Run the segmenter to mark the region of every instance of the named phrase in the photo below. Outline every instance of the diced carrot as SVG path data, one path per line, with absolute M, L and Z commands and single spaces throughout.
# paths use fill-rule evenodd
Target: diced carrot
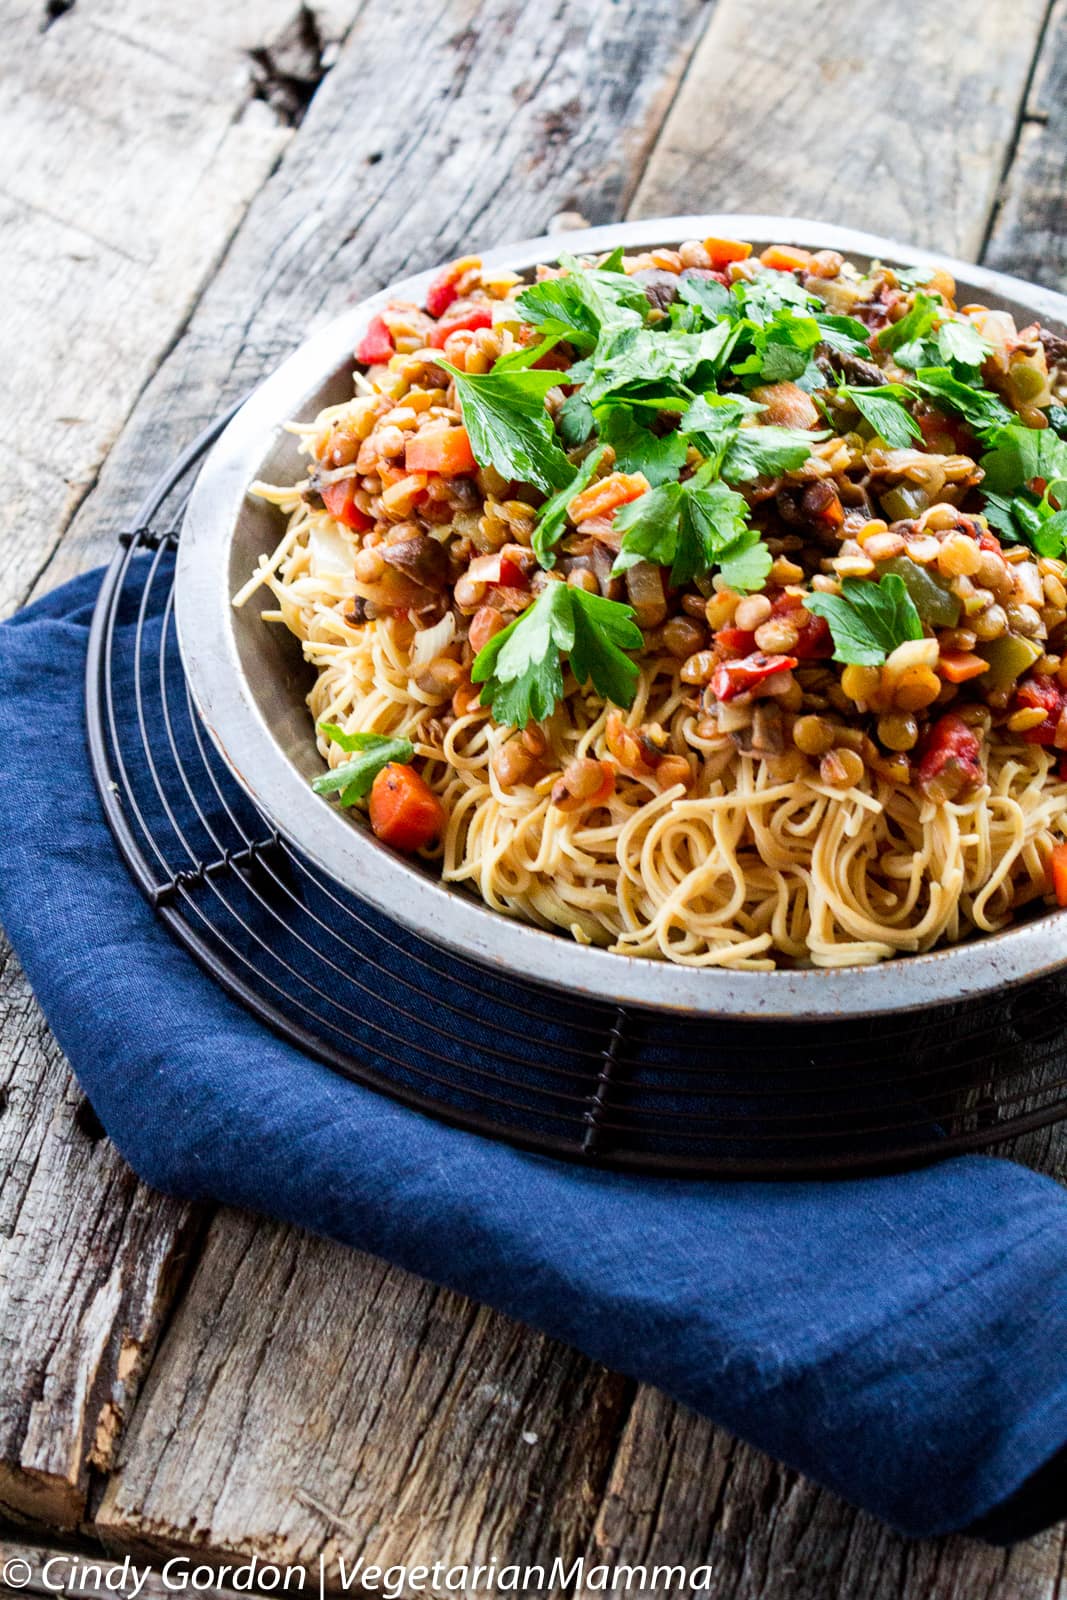
M 374 519 L 360 509 L 355 500 L 356 482 L 352 477 L 325 486 L 322 490 L 322 498 L 328 512 L 347 527 L 357 531 L 365 531 L 374 526 Z
M 801 247 L 777 244 L 767 247 L 761 254 L 759 259 L 763 265 L 775 270 L 790 271 L 807 266 L 811 260 L 811 252 Z
M 952 684 L 961 684 L 989 670 L 990 664 L 982 657 L 972 652 L 961 651 L 941 652 L 938 663 L 937 669 L 941 677 Z
M 372 318 L 355 351 L 356 360 L 367 366 L 385 363 L 395 354 L 395 345 L 391 332 L 379 314 Z
M 448 477 L 474 473 L 478 469 L 465 426 L 442 425 L 423 429 L 408 438 L 405 453 L 405 460 L 408 471 L 435 473 Z
M 1050 863 L 1052 886 L 1059 906 L 1067 908 L 1067 843 L 1060 843 L 1053 847 L 1051 854 Z
M 428 342 L 432 348 L 443 348 L 448 337 L 457 330 L 471 331 L 492 327 L 492 312 L 489 306 L 483 303 L 459 302 L 455 308 L 449 310 L 430 332 Z
M 614 472 L 603 479 L 594 482 L 569 501 L 568 510 L 571 520 L 578 524 L 599 516 L 610 516 L 622 505 L 638 498 L 649 490 L 650 484 L 644 474 L 639 472 L 631 474 Z
M 371 789 L 369 804 L 370 820 L 375 835 L 385 843 L 406 853 L 412 853 L 426 846 L 442 832 L 446 820 L 442 803 L 413 768 L 405 764 L 389 763 L 377 774 Z
M 704 239 L 704 247 L 708 253 L 711 267 L 717 270 L 727 266 L 730 262 L 744 260 L 751 255 L 752 245 L 748 242 L 712 237 Z

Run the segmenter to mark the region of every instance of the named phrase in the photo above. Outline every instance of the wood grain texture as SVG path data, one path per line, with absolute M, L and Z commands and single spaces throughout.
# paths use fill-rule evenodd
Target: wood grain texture
M 222 1549 L 289 1563 L 365 1559 L 368 1564 L 532 1561 L 578 1555 L 590 1533 L 629 1388 L 582 1357 L 457 1297 L 355 1252 L 244 1216 L 223 1212 L 213 1225 L 203 1257 L 156 1362 L 96 1519 L 96 1530 L 113 1549 L 151 1552 Z
M 731 0 L 719 7 L 635 196 L 633 215 L 652 216 L 680 209 L 762 211 L 838 222 L 974 259 L 982 242 L 1044 16 L 1045 0 L 966 0 L 947 8 L 912 0 L 886 7 L 881 0 L 820 0 L 800 6 L 785 0 Z
M 630 1414 L 587 1554 L 587 1565 L 711 1566 L 711 1583 L 700 1592 L 711 1600 L 964 1600 L 1058 1600 L 1064 1540 L 1062 1527 L 1005 1551 L 963 1538 L 919 1542 L 903 1540 L 876 1521 L 650 1390 L 642 1389 Z M 587 1600 L 592 1588 L 575 1599 Z
M 0 1023 L 0 1512 L 58 1527 L 75 1528 L 84 1515 L 91 1468 L 106 1471 L 173 1294 L 183 1257 L 195 1234 L 191 1210 L 142 1187 L 105 1137 L 71 1077 L 8 947 L 0 943 L 0 968 L 6 1000 Z
M 1001 200 L 983 259 L 992 265 L 1067 293 L 1067 0 L 1056 0 L 1051 11 L 1019 128 L 1018 139 L 1002 190 Z
M 513 0 L 444 0 L 419 8 L 370 0 L 280 164 L 233 238 L 219 271 L 141 399 L 62 546 L 39 510 L 33 533 L 38 592 L 106 554 L 145 486 L 222 403 L 259 378 L 315 325 L 373 287 L 467 246 L 540 231 L 555 212 L 575 208 L 591 219 L 728 206 L 823 215 L 968 252 L 981 240 L 1012 133 L 1045 0 L 967 0 L 950 15 L 911 1 L 898 9 L 720 0 L 715 11 L 699 0 L 558 0 L 544 8 Z M 370 1560 L 538 1559 L 586 1548 L 592 1560 L 714 1561 L 716 1594 L 786 1599 L 1058 1596 L 1063 1557 L 1059 1533 L 1003 1553 L 963 1540 L 913 1546 L 648 1389 L 628 1411 L 628 1390 L 577 1355 L 356 1254 L 229 1213 L 220 1216 L 156 1359 L 94 1526 L 116 1550 L 278 1553 L 293 1561 L 365 1553 Z M 708 15 L 713 21 L 639 189 L 642 166 Z M 165 51 L 183 62 L 197 49 L 195 31 L 176 29 Z M 1063 1142 L 1040 1135 L 1024 1149 L 1055 1164 Z M 29 493 L 44 497 L 29 462 L 17 457 Z
M 540 233 L 556 213 L 573 207 L 595 222 L 624 214 L 639 171 L 709 11 L 705 0 L 563 0 L 543 8 L 518 0 L 442 0 L 418 9 L 389 0 L 368 0 L 274 178 L 258 198 L 184 335 L 146 392 L 99 482 L 37 588 L 46 587 L 103 557 L 149 481 L 223 404 L 255 383 L 316 326 L 374 288 L 468 249 Z
M 265 45 L 298 11 L 298 0 L 263 0 L 259 3 L 206 8 L 191 0 L 82 0 L 42 32 L 43 0 L 19 0 L 5 8 L 0 73 L 0 224 L 4 237 L 4 302 L 0 338 L 6 401 L 0 413 L 0 527 L 6 557 L 0 583 L 0 616 L 13 609 L 91 484 L 132 404 L 179 331 L 253 195 L 273 167 L 291 132 L 256 94 L 249 49 Z M 342 31 L 359 0 L 330 0 L 322 26 Z

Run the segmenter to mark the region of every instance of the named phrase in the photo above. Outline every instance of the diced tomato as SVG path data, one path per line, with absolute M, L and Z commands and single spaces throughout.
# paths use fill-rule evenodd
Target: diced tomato
M 578 524 L 599 516 L 610 516 L 622 505 L 638 498 L 649 490 L 651 484 L 641 472 L 630 474 L 614 472 L 608 476 L 592 483 L 569 502 L 568 511 L 572 521 Z
M 500 582 L 502 586 L 526 590 L 529 586 L 528 578 L 522 567 L 515 561 L 508 557 L 502 556 L 500 566 Z
M 1062 781 L 1067 782 L 1067 752 L 1059 756 L 1057 771 L 1058 778 Z
M 734 655 L 748 655 L 755 649 L 755 631 L 728 626 L 719 629 L 714 636 L 716 648 Z
M 953 684 L 961 684 L 989 670 L 990 664 L 976 653 L 963 651 L 941 652 L 937 665 L 937 671 L 942 678 Z
M 807 620 L 801 625 L 796 642 L 791 648 L 799 661 L 831 658 L 833 651 L 833 643 L 828 623 L 820 616 L 809 614 Z M 803 607 L 803 595 L 782 594 L 772 603 L 772 616 L 782 616 Z
M 990 530 L 982 530 L 979 536 L 978 542 L 981 550 L 992 551 L 998 554 L 1003 554 L 1003 548 L 999 539 Z
M 1060 843 L 1053 847 L 1050 859 L 1050 874 L 1054 893 L 1059 906 L 1067 909 L 1067 843 Z
M 406 443 L 405 461 L 408 471 L 436 473 L 444 477 L 472 474 L 478 469 L 465 426 L 443 426 L 426 428 L 412 435 Z
M 458 296 L 456 264 L 454 263 L 445 267 L 433 280 L 427 290 L 425 303 L 427 312 L 434 318 L 440 318 Z
M 829 625 L 824 617 L 813 615 L 803 624 L 795 644 L 790 648 L 800 661 L 828 659 L 832 656 L 834 647 Z
M 349 478 L 325 486 L 322 490 L 322 498 L 328 512 L 347 527 L 357 531 L 366 531 L 374 526 L 374 519 L 360 509 L 355 500 L 356 480 Z
M 918 748 L 917 784 L 921 791 L 933 798 L 944 800 L 957 798 L 966 791 L 981 784 L 985 780 L 979 760 L 980 743 L 974 731 L 954 712 L 943 716 L 929 728 Z
M 1013 702 L 1013 709 L 1042 709 L 1045 713 L 1045 721 L 1021 733 L 1023 741 L 1046 746 L 1053 745 L 1060 716 L 1064 706 L 1064 695 L 1052 678 L 1041 675 L 1032 675 L 1017 687 Z
M 722 269 L 732 262 L 746 259 L 752 254 L 752 246 L 749 242 L 713 237 L 708 237 L 703 242 L 710 258 L 710 264 L 713 269 Z
M 483 303 L 469 302 L 460 302 L 443 317 L 430 332 L 429 343 L 433 348 L 443 348 L 448 337 L 458 331 L 472 331 L 492 327 L 492 309 Z
M 781 655 L 768 656 L 758 651 L 744 658 L 724 661 L 715 667 L 710 683 L 711 689 L 719 701 L 728 701 L 743 693 L 747 693 L 771 676 L 796 667 L 798 663 L 796 657 Z
M 801 247 L 777 244 L 767 247 L 761 254 L 759 259 L 764 266 L 781 271 L 793 271 L 807 266 L 811 260 L 811 252 Z
M 367 366 L 386 363 L 395 353 L 395 346 L 391 332 L 381 316 L 378 315 L 372 318 L 355 351 L 356 360 Z
M 375 835 L 385 843 L 406 853 L 412 853 L 426 846 L 441 834 L 446 820 L 442 803 L 411 766 L 391 762 L 378 773 L 371 788 L 369 804 L 370 820 Z

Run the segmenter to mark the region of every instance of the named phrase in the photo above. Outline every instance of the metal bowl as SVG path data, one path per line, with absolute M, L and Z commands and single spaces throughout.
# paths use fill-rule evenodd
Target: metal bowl
M 1021 982 L 1067 965 L 1067 915 L 1052 912 L 1012 929 L 928 954 L 896 958 L 873 967 L 745 972 L 693 968 L 591 948 L 500 915 L 378 843 L 362 819 L 312 795 L 308 781 L 323 770 L 305 700 L 312 676 L 295 640 L 281 627 L 263 625 L 255 602 L 235 612 L 230 597 L 280 536 L 280 513 L 245 492 L 251 480 L 291 481 L 303 471 L 294 438 L 282 430 L 285 420 L 308 417 L 351 394 L 352 350 L 370 318 L 393 297 L 422 303 L 432 271 L 403 280 L 360 304 L 312 337 L 252 394 L 211 450 L 190 501 L 179 545 L 176 611 L 182 657 L 196 705 L 221 754 L 258 807 L 299 850 L 362 899 L 439 944 L 517 977 L 618 1003 L 713 1016 L 812 1019 L 923 1008 Z M 857 260 L 946 266 L 966 296 L 1010 310 L 1023 323 L 1037 319 L 1067 325 L 1067 298 L 1012 278 L 859 232 L 796 219 L 731 214 L 641 221 L 528 241 L 484 253 L 486 265 L 525 271 L 567 249 L 583 252 L 649 248 L 714 235 L 837 249 Z

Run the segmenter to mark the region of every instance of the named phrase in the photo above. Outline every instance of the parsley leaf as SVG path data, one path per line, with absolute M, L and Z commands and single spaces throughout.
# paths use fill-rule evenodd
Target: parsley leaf
M 481 465 L 491 464 L 503 477 L 537 486 L 548 494 L 565 485 L 573 476 L 573 467 L 558 444 L 553 424 L 544 404 L 545 395 L 559 380 L 559 372 L 510 368 L 478 375 L 462 373 L 441 357 L 437 363 L 451 373 L 474 456 Z
M 644 639 L 631 607 L 551 580 L 532 605 L 484 646 L 471 667 L 472 681 L 483 684 L 481 703 L 490 705 L 495 722 L 524 728 L 530 720 L 543 721 L 563 697 L 562 659 L 567 656 L 578 683 L 590 682 L 600 696 L 624 707 L 632 703 L 639 674 L 636 664 L 623 651 L 641 648 Z
M 879 665 L 899 644 L 924 637 L 918 613 L 903 581 L 898 574 L 887 574 L 876 584 L 868 580 L 845 578 L 840 596 L 816 592 L 804 597 L 805 608 L 828 621 L 834 644 L 834 659 L 840 662 L 863 665 Z
M 1049 427 L 1062 438 L 1067 438 L 1067 407 L 1055 404 L 1049 407 L 1047 414 Z
M 882 349 L 893 351 L 922 338 L 933 329 L 938 320 L 945 312 L 939 295 L 930 296 L 919 289 L 915 294 L 912 306 L 901 320 L 889 324 L 878 333 L 876 342 Z
M 1014 414 L 991 392 L 978 389 L 961 381 L 946 367 L 920 367 L 916 373 L 916 382 L 923 393 L 935 399 L 963 417 L 976 431 L 983 432 L 1010 424 Z
M 1039 556 L 1061 557 L 1067 544 L 1067 509 L 1053 506 L 1047 493 L 1040 498 L 1025 491 L 1010 498 L 994 493 L 986 493 L 984 511 L 987 521 L 1011 542 L 1026 541 Z
M 621 406 L 612 406 L 597 417 L 600 440 L 613 446 L 616 469 L 626 472 L 643 472 L 652 486 L 677 478 L 686 461 L 690 442 L 682 431 L 674 430 L 660 435 L 643 426 L 629 409 Z
M 810 359 L 810 353 L 821 340 L 822 332 L 815 318 L 798 314 L 792 306 L 783 306 L 769 319 L 761 323 L 749 320 L 742 324 L 739 333 L 739 340 L 750 346 L 749 354 L 742 360 L 732 365 L 731 370 L 737 376 L 754 378 L 759 381 L 772 382 L 798 379 L 806 372 Z
M 719 558 L 719 570 L 730 589 L 743 592 L 759 591 L 764 587 L 774 560 L 769 548 L 759 537 L 756 529 L 748 527 L 743 535 L 722 552 Z
M 595 407 L 607 396 L 634 384 L 656 383 L 665 380 L 684 381 L 703 367 L 713 376 L 721 365 L 736 335 L 736 330 L 725 320 L 700 333 L 662 335 L 649 328 L 623 328 L 601 343 L 591 357 L 571 368 L 568 377 L 571 382 L 583 382 L 585 400 Z
M 568 484 L 546 500 L 537 513 L 531 544 L 541 566 L 549 570 L 555 563 L 554 547 L 563 533 L 566 522 L 567 506 L 573 498 L 590 484 L 605 454 L 604 448 L 592 450 Z
M 948 366 L 966 369 L 968 375 L 980 367 L 992 349 L 990 342 L 982 336 L 972 323 L 966 320 L 949 320 L 942 323 L 937 333 L 936 342 L 943 363 Z
M 593 408 L 580 388 L 566 398 L 557 415 L 557 425 L 560 437 L 567 449 L 573 449 L 583 444 L 591 437 L 594 427 Z
M 840 384 L 837 393 L 847 398 L 878 436 L 892 449 L 908 448 L 913 440 L 921 437 L 921 430 L 915 420 L 901 402 L 901 397 L 908 396 L 910 392 L 904 385 L 891 384 L 875 387 L 858 387 Z
M 688 276 L 683 274 L 679 279 L 678 286 L 679 299 L 685 304 L 692 306 L 703 312 L 710 321 L 714 321 L 729 311 L 735 304 L 728 289 L 715 279 Z
M 381 769 L 392 762 L 409 763 L 414 755 L 414 747 L 408 739 L 369 733 L 348 734 L 334 723 L 319 723 L 319 730 L 346 752 L 352 753 L 352 759 L 313 780 L 311 786 L 315 793 L 322 795 L 340 791 L 340 805 L 348 806 L 365 797 Z
M 1049 428 L 1031 429 L 1017 423 L 1011 423 L 999 429 L 988 441 L 991 447 L 979 460 L 984 472 L 983 491 L 1001 495 L 1011 495 L 1028 486 L 1033 479 L 1041 478 L 1048 484 L 1067 482 L 1067 441 L 1061 439 Z
M 605 328 L 642 325 L 649 308 L 649 302 L 640 284 L 623 273 L 604 268 L 586 270 L 573 256 L 562 254 L 559 262 L 567 269 L 566 276 L 546 279 L 523 290 L 517 298 L 517 303 L 527 320 L 547 331 L 561 331 L 568 341 L 587 351 L 596 345 Z
M 708 481 L 711 468 L 707 465 L 687 483 L 667 482 L 618 510 L 613 525 L 623 532 L 623 543 L 612 572 L 618 574 L 644 560 L 671 569 L 671 583 L 678 587 L 728 561 L 737 562 L 738 587 L 760 588 L 772 563 L 770 553 L 747 522 L 748 506 L 743 497 L 720 480 Z M 765 555 L 753 556 L 750 552 L 758 544 Z
M 738 429 L 727 446 L 721 465 L 721 476 L 730 483 L 746 482 L 762 476 L 771 477 L 799 468 L 809 456 L 812 444 L 829 436 L 828 430 L 810 433 L 778 426 L 755 426 Z
M 869 331 L 860 320 L 846 316 L 815 311 L 813 315 L 822 333 L 822 341 L 834 349 L 869 359 L 870 353 L 868 343 Z

